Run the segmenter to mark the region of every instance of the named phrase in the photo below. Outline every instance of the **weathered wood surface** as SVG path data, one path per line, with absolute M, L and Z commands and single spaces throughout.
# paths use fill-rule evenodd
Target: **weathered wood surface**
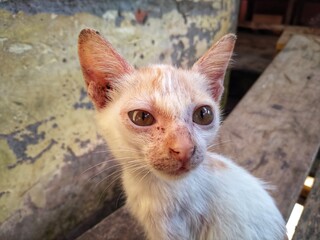
M 293 240 L 319 240 L 320 238 L 320 169 L 319 169 L 315 178 L 314 186 L 313 186 L 311 191 L 308 196 L 306 204 L 298 225 L 296 229 L 295 235 L 293 236 Z
M 244 21 L 238 23 L 238 27 L 244 28 L 246 29 L 250 29 L 255 31 L 260 30 L 267 30 L 276 33 L 280 33 L 285 29 L 285 25 L 281 24 L 272 24 L 260 23 L 256 23 L 252 21 Z
M 144 234 L 142 228 L 138 224 L 133 218 L 125 207 L 122 207 L 106 218 L 101 222 L 81 236 L 76 240 L 120 240 L 118 239 L 125 240 L 141 240 L 145 239 Z
M 263 179 L 277 188 L 272 193 L 285 219 L 287 220 L 298 197 L 302 187 L 319 147 L 320 137 L 320 38 L 309 36 L 293 36 L 285 48 L 273 61 L 225 121 L 220 132 L 220 145 L 214 150 L 230 157 L 258 177 Z
M 305 178 L 311 166 L 320 143 L 320 61 L 320 42 L 318 38 L 299 36 L 294 36 L 286 47 L 274 60 L 252 88 L 226 120 L 220 130 L 220 137 L 216 146 L 213 150 L 228 156 L 257 176 L 265 180 L 277 188 L 272 192 L 283 215 L 287 219 L 298 197 Z M 114 235 L 119 239 L 144 239 L 142 231 L 126 210 L 122 208 L 104 220 L 93 229 L 81 236 L 78 240 L 97 239 L 114 239 Z
M 315 35 L 320 35 L 320 30 L 319 28 L 315 28 L 300 26 L 286 26 L 284 29 L 283 33 L 281 35 L 276 44 L 276 49 L 278 52 L 282 50 L 286 45 L 292 36 L 297 34 L 304 35 L 310 34 Z

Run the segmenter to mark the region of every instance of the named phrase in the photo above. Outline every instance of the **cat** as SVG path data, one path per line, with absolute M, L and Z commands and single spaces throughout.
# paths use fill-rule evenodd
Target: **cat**
M 90 29 L 83 29 L 79 35 L 78 50 L 81 67 L 88 93 L 96 109 L 97 124 L 111 152 L 118 160 L 122 166 L 122 181 L 127 199 L 126 206 L 143 227 L 148 239 L 153 240 L 274 240 L 283 240 L 286 234 L 285 223 L 273 200 L 266 191 L 265 184 L 225 157 L 208 151 L 217 134 L 220 122 L 219 105 L 223 91 L 223 79 L 232 54 L 236 39 L 235 35 L 227 34 L 215 44 L 188 70 L 179 69 L 169 65 L 153 65 L 138 69 L 130 65 L 97 31 Z

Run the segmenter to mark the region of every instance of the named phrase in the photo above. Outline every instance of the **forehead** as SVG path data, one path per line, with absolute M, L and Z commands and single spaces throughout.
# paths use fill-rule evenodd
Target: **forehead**
M 186 109 L 194 107 L 201 104 L 211 104 L 212 100 L 208 92 L 208 86 L 202 76 L 194 72 L 180 69 L 176 69 L 170 66 L 155 66 L 141 69 L 129 77 L 126 87 L 124 90 L 127 94 L 125 94 L 127 99 L 128 107 L 135 108 L 141 108 L 154 109 L 167 115 L 171 115 L 173 113 L 178 114 L 186 111 Z

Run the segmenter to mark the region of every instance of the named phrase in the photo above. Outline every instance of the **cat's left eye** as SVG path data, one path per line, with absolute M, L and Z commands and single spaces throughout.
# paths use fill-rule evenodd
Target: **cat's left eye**
M 200 125 L 209 125 L 213 120 L 213 112 L 211 107 L 209 106 L 203 106 L 196 109 L 193 114 L 193 122 Z
M 148 112 L 143 110 L 135 110 L 128 112 L 128 115 L 131 121 L 135 124 L 139 126 L 148 126 L 152 125 L 155 121 L 154 117 Z

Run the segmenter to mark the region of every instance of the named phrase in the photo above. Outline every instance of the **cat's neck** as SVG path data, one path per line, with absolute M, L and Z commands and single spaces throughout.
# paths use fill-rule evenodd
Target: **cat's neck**
M 165 180 L 158 177 L 146 167 L 142 166 L 141 167 L 139 170 L 140 171 L 133 170 L 135 169 L 130 169 L 125 166 L 123 166 L 122 169 L 122 177 L 124 181 L 127 180 L 128 180 L 128 182 L 136 184 L 136 185 L 143 184 L 144 186 L 149 185 L 156 185 L 163 184 L 165 185 L 169 182 Z

